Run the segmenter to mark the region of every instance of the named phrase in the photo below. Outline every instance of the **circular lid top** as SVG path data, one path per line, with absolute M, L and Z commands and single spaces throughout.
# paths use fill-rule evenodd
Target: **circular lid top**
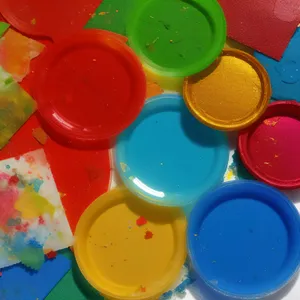
M 238 146 L 241 158 L 246 167 L 254 176 L 267 183 L 276 187 L 286 189 L 300 188 L 300 134 L 300 104 L 294 101 L 276 101 L 270 105 L 259 121 L 246 130 L 240 133 Z
M 221 52 L 226 40 L 226 21 L 222 10 L 217 1 L 183 0 L 148 0 L 139 5 L 134 15 L 129 20 L 127 31 L 130 45 L 134 48 L 135 52 L 148 64 L 158 71 L 166 75 L 175 76 L 187 76 L 199 72 L 209 66 Z
M 207 194 L 198 202 L 190 215 L 188 233 L 188 244 L 191 259 L 196 270 L 211 292 L 217 292 L 241 299 L 260 298 L 273 293 L 288 283 L 299 268 L 300 256 L 299 248 L 300 244 L 300 220 L 298 211 L 285 195 L 270 187 L 255 181 L 245 181 L 241 180 L 224 184 L 214 191 Z
M 205 71 L 194 76 L 185 79 L 183 91 L 185 102 L 195 117 L 208 126 L 221 130 L 236 130 L 244 128 L 255 122 L 263 113 L 267 106 L 271 96 L 271 91 L 269 79 L 266 71 L 255 58 L 247 53 L 238 50 L 228 49 L 223 51 L 220 59 L 216 61 Z
M 152 98 L 147 101 L 142 112 L 133 124 L 118 137 L 116 148 L 116 163 L 117 169 L 126 186 L 132 191 L 147 201 L 166 206 L 184 206 L 196 201 L 206 191 L 223 181 L 223 177 L 227 167 L 229 156 L 229 148 L 226 135 L 222 132 L 214 130 L 198 122 L 190 113 L 184 104 L 182 97 L 174 94 L 164 94 Z
M 114 299 L 137 299 L 141 300 L 148 299 L 156 299 L 170 288 L 180 271 L 186 258 L 186 219 L 181 210 L 176 208 L 164 208 L 152 205 L 142 201 L 125 189 L 116 189 L 101 196 L 90 205 L 81 217 L 76 229 L 74 246 L 75 256 L 81 271 L 91 285 L 105 296 Z
M 138 115 L 144 103 L 146 91 L 146 82 L 143 70 L 137 58 L 129 47 L 113 34 L 99 30 L 85 30 L 69 38 L 56 43 L 44 56 L 36 76 L 36 88 L 35 93 L 39 111 L 48 131 L 76 144 L 87 146 L 97 143 L 101 140 L 108 139 L 117 135 L 128 126 Z
M 20 1 L 10 0 L 0 0 L 0 12 L 9 23 L 22 32 L 29 35 L 50 37 L 52 40 L 62 36 L 68 36 L 83 28 L 86 23 L 99 5 L 101 1 L 99 0 L 62 0 L 64 1 L 56 0 L 47 1 L 33 0 L 24 0 Z

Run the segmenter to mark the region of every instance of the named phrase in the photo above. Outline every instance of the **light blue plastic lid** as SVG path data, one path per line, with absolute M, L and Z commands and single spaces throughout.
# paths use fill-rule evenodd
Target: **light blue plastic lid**
M 147 101 L 141 113 L 134 123 L 124 132 L 118 138 L 115 152 L 117 169 L 126 186 L 133 192 L 145 200 L 162 206 L 184 206 L 195 202 L 205 192 L 223 181 L 223 177 L 227 167 L 229 155 L 229 148 L 226 134 L 207 127 L 196 120 L 187 109 L 181 96 L 173 94 L 164 94 L 153 98 Z
M 215 299 L 222 299 L 224 295 L 239 299 L 251 299 L 264 298 L 278 291 L 290 281 L 299 269 L 300 255 L 300 218 L 297 209 L 287 197 L 277 190 L 259 182 L 253 181 L 240 180 L 223 184 L 216 190 L 208 193 L 196 204 L 190 216 L 188 231 L 188 243 L 190 256 L 194 267 L 200 278 L 209 291 L 216 292 Z

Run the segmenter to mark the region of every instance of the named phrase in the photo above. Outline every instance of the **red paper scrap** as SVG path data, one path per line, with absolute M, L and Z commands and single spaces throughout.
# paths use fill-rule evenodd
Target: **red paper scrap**
M 300 0 L 295 0 L 218 0 L 224 11 L 226 17 L 228 29 L 228 36 L 262 53 L 275 59 L 280 60 L 300 21 Z

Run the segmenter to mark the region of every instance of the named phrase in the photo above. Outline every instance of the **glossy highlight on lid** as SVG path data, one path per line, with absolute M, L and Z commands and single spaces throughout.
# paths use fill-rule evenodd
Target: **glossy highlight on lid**
M 190 110 L 198 120 L 211 127 L 217 129 L 227 131 L 239 130 L 248 126 L 255 122 L 263 113 L 266 109 L 271 96 L 271 89 L 268 74 L 256 59 L 247 53 L 238 50 L 228 49 L 223 51 L 219 59 L 214 62 L 209 68 L 202 72 L 193 76 L 186 78 L 184 82 L 183 93 L 186 104 Z
M 240 133 L 238 141 L 238 147 L 242 161 L 250 172 L 257 178 L 273 186 L 284 189 L 295 189 L 300 187 L 300 130 L 300 104 L 295 101 L 277 101 L 269 105 L 269 106 L 264 114 L 259 121 Z

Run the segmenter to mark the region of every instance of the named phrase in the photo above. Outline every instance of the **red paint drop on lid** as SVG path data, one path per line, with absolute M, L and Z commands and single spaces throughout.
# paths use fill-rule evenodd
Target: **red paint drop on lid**
M 53 251 L 51 251 L 47 253 L 46 256 L 48 259 L 53 259 L 57 256 L 57 252 Z
M 146 287 L 142 286 L 140 288 L 141 292 L 146 292 Z
M 19 182 L 19 178 L 15 175 L 11 177 L 10 177 L 9 181 L 9 185 L 17 184 Z
M 151 239 L 152 239 L 153 235 L 153 233 L 152 232 L 148 230 L 148 232 L 147 230 L 144 237 L 146 240 Z
M 143 217 L 141 217 L 143 216 L 139 217 L 136 221 L 137 226 L 142 226 L 146 224 L 147 224 L 147 220 Z

